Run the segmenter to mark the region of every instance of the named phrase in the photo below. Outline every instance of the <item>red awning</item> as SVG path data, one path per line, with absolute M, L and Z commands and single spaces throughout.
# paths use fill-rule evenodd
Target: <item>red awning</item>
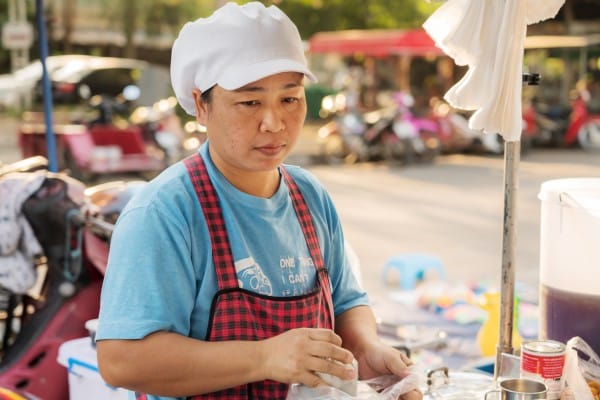
M 323 32 L 316 33 L 309 41 L 309 53 L 336 53 L 345 55 L 360 54 L 371 56 L 385 56 L 395 54 L 403 54 L 424 56 L 429 55 L 442 55 L 442 51 L 436 47 L 429 35 L 421 29 L 413 30 L 354 30 Z

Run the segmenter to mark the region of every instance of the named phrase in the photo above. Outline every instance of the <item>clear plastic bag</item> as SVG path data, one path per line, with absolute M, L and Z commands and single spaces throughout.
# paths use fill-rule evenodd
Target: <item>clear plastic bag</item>
M 600 382 L 600 358 L 588 344 L 581 337 L 574 337 L 567 342 L 566 357 L 563 376 L 566 386 L 561 396 L 561 400 L 569 400 L 573 399 L 580 400 L 594 400 L 598 398 L 592 391 L 588 382 Z
M 299 384 L 295 384 L 290 387 L 286 400 L 351 400 L 355 399 L 364 400 L 396 400 L 402 395 L 411 391 L 419 388 L 419 383 L 417 375 L 411 374 L 406 377 L 401 379 L 393 375 L 386 375 L 363 381 L 358 381 L 357 388 L 357 396 L 352 396 L 341 390 L 328 386 L 323 386 L 312 388 Z
M 578 361 L 579 369 L 586 380 L 593 381 L 600 381 L 600 356 L 596 354 L 589 344 L 579 337 L 574 337 L 567 342 L 567 348 L 574 348 L 579 354 L 579 359 Z

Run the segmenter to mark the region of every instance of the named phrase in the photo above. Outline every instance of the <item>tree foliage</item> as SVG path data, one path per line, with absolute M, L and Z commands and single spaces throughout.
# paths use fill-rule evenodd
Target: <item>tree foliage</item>
M 166 32 L 176 34 L 181 26 L 189 20 L 208 15 L 213 9 L 213 1 L 165 0 L 144 0 L 144 15 L 142 16 L 145 26 L 145 31 L 149 34 L 158 34 Z
M 421 25 L 425 20 L 441 3 L 430 3 L 424 0 L 292 0 L 262 1 L 267 5 L 275 3 L 295 21 L 303 38 L 308 38 L 317 32 L 350 29 L 386 29 L 413 28 Z
M 408 28 L 420 26 L 430 13 L 442 3 L 435 0 L 430 3 L 426 0 L 260 0 L 266 5 L 276 4 L 295 22 L 303 38 L 308 40 L 315 32 L 349 29 Z M 75 0 L 76 7 L 82 7 L 93 4 L 103 11 L 98 17 L 106 20 L 112 29 L 120 30 L 125 33 L 129 42 L 136 31 L 143 31 L 149 35 L 176 34 L 185 22 L 207 16 L 225 1 L 220 0 Z M 0 69 L 6 68 L 8 60 L 8 52 L 0 48 Z M 32 22 L 34 12 L 35 2 L 31 0 L 19 0 L 27 2 Z M 59 11 L 62 7 L 62 0 L 48 2 Z M 8 0 L 0 0 L 0 10 L 7 10 Z M 6 22 L 6 14 L 0 11 L 0 23 Z M 240 4 L 248 3 L 248 0 L 235 0 Z

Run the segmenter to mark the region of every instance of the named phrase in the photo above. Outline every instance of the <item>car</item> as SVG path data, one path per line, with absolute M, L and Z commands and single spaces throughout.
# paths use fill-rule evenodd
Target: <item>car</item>
M 109 57 L 91 57 L 72 61 L 53 71 L 50 78 L 53 100 L 55 104 L 79 104 L 84 100 L 97 95 L 118 96 L 126 86 L 137 85 L 141 91 L 141 95 L 136 101 L 136 105 L 150 105 L 162 98 L 169 97 L 172 93 L 168 68 L 137 59 Z M 41 102 L 43 98 L 42 84 L 41 80 L 36 83 L 34 91 L 34 98 L 37 103 Z
M 30 103 L 33 98 L 33 91 L 36 83 L 40 81 L 42 77 L 42 65 L 40 60 L 35 60 L 26 66 L 11 73 L 0 75 L 0 109 L 11 109 L 20 108 L 25 103 Z M 50 76 L 58 69 L 70 63 L 93 57 L 86 55 L 58 55 L 56 56 L 50 56 L 46 58 L 46 66 Z

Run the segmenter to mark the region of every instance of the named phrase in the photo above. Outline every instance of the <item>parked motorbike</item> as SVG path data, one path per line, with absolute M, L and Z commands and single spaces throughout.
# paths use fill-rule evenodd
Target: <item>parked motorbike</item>
M 442 153 L 460 153 L 467 152 L 497 154 L 502 154 L 503 148 L 499 135 L 493 134 L 486 134 L 480 130 L 473 129 L 469 127 L 469 118 L 472 112 L 458 110 L 452 107 L 443 100 L 435 97 L 430 100 L 431 110 L 431 118 L 438 123 L 438 130 L 441 134 L 442 148 Z
M 445 118 L 439 114 L 432 118 L 430 110 L 423 116 L 417 115 L 413 108 L 415 101 L 412 95 L 404 92 L 395 92 L 392 97 L 396 112 L 394 118 L 393 128 L 397 135 L 406 139 L 411 139 L 406 142 L 409 149 L 406 155 L 407 157 L 416 158 L 420 160 L 431 161 L 439 154 L 443 152 L 444 143 L 451 134 L 450 128 Z
M 585 99 L 578 94 L 569 106 L 561 105 L 549 105 L 534 98 L 530 106 L 526 110 L 527 118 L 537 131 L 536 144 L 544 146 L 563 147 L 579 146 L 585 150 L 600 150 L 600 102 L 593 99 Z
M 135 109 L 128 118 L 130 123 L 141 128 L 143 137 L 145 142 L 156 146 L 164 153 L 165 166 L 170 165 L 190 154 L 197 151 L 203 140 L 194 141 L 191 137 L 200 137 L 198 133 L 190 134 L 189 129 L 183 126 L 179 117 L 175 111 L 177 105 L 177 101 L 175 97 L 168 98 L 159 100 L 150 106 L 140 106 Z
M 408 163 L 418 160 L 431 160 L 438 152 L 439 143 L 433 138 L 428 137 L 424 129 L 420 129 L 408 119 L 408 115 L 397 105 L 389 105 L 373 111 L 361 112 L 355 106 L 347 107 L 346 102 L 346 93 L 339 93 L 334 96 L 327 96 L 323 99 L 321 115 L 333 115 L 333 119 L 319 129 L 318 136 L 321 149 L 321 155 L 327 159 L 333 157 L 351 162 L 382 160 L 398 160 Z
M 596 151 L 600 150 L 600 101 L 585 101 L 583 98 L 579 97 L 573 101 L 573 107 L 568 127 L 564 139 L 564 145 L 571 146 L 578 145 L 585 150 L 592 151 Z
M 48 160 L 39 157 L 11 165 L 1 166 L 0 183 L 6 184 L 7 180 L 28 181 L 34 177 L 42 179 L 31 195 L 24 200 L 18 212 L 23 214 L 42 248 L 41 253 L 35 255 L 31 268 L 35 269 L 36 283 L 24 293 L 14 293 L 2 286 L 1 291 L 7 300 L 1 303 L 0 331 L 2 335 L 0 345 L 0 399 L 24 399 L 63 400 L 69 397 L 67 369 L 56 361 L 60 344 L 69 340 L 87 336 L 86 322 L 98 317 L 101 284 L 106 266 L 110 238 L 117 217 L 128 200 L 146 182 L 140 181 L 123 182 L 117 181 L 86 188 L 83 183 L 62 173 L 51 173 L 46 170 Z M 0 204 L 7 199 L 0 198 Z M 16 235 L 20 232 L 10 232 Z
M 524 117 L 531 129 L 536 131 L 536 136 L 534 140 L 534 145 L 545 147 L 558 147 L 563 145 L 565 133 L 567 132 L 572 111 L 572 107 L 561 104 L 549 104 L 539 101 L 535 96 L 524 108 Z

